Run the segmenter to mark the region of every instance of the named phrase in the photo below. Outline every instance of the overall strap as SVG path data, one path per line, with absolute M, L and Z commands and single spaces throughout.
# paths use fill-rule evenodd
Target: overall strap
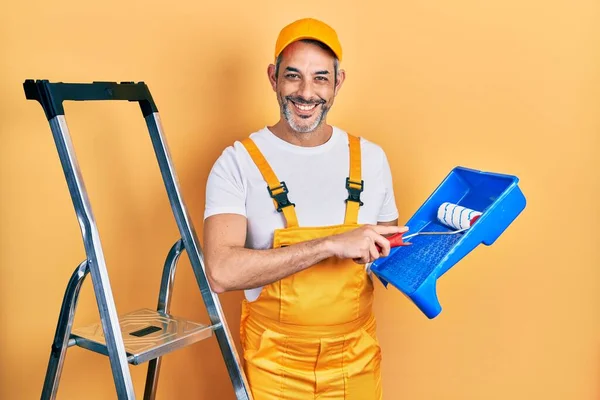
M 346 187 L 348 191 L 348 197 L 346 201 L 346 205 L 345 224 L 356 224 L 358 220 L 359 208 L 364 204 L 360 199 L 360 195 L 364 188 L 364 182 L 361 177 L 361 153 L 360 138 L 349 134 L 348 133 L 350 162 L 349 176 L 346 180 Z
M 270 166 L 254 142 L 250 138 L 246 138 L 242 143 L 248 152 L 250 156 L 258 168 L 268 185 L 267 188 L 270 195 L 273 199 L 278 212 L 283 212 L 288 227 L 298 227 L 298 222 L 295 210 L 295 204 L 290 202 L 287 196 L 288 190 L 285 182 L 279 180 Z

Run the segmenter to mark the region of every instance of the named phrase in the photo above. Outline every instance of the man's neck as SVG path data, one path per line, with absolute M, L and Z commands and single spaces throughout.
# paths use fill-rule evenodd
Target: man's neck
M 295 145 L 305 147 L 313 147 L 321 145 L 327 142 L 331 138 L 333 131 L 332 127 L 324 122 L 320 125 L 312 132 L 302 133 L 295 131 L 283 120 L 279 120 L 275 125 L 268 127 L 271 132 L 281 139 Z

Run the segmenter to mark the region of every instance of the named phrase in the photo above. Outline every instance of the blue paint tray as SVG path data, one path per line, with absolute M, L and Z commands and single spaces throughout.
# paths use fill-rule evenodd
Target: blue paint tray
M 445 201 L 483 213 L 478 220 L 467 230 L 461 233 L 446 235 L 418 235 L 408 240 L 412 245 L 392 248 L 389 255 L 374 261 L 370 269 L 387 288 L 388 283 L 395 287 L 408 297 L 429 319 L 435 318 L 442 310 L 436 294 L 437 279 L 466 256 L 480 244 L 492 245 L 524 209 L 526 205 L 526 200 L 518 185 L 519 180 L 515 176 L 479 171 L 462 167 L 455 167 L 447 176 L 405 225 L 409 227 L 408 235 L 418 232 L 447 232 L 456 230 L 441 223 L 437 217 L 438 209 Z

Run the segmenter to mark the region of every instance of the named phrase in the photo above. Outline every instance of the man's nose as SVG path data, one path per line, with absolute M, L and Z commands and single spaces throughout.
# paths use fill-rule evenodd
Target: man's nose
M 298 91 L 298 95 L 306 100 L 312 100 L 314 96 L 314 87 L 313 87 L 311 78 L 305 78 L 301 80 L 300 86 Z

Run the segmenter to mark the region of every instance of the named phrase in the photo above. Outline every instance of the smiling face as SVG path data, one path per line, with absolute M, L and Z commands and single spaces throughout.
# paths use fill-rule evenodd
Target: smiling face
M 283 51 L 276 66 L 270 65 L 269 70 L 269 76 L 280 106 L 281 117 L 293 131 L 300 133 L 314 132 L 325 120 L 327 113 L 331 107 L 344 79 L 344 71 L 338 71 L 336 59 L 330 50 L 312 42 L 299 41 L 291 44 Z

